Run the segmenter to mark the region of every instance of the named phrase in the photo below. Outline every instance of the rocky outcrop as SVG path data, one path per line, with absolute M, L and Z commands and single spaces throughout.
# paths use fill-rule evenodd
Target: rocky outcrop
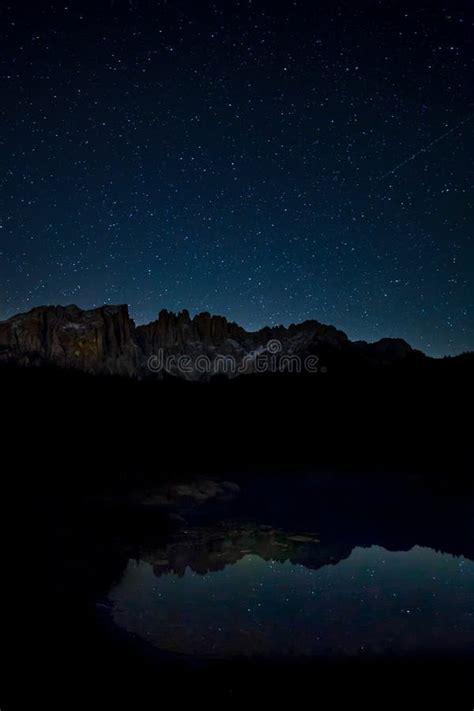
M 221 344 L 230 339 L 238 342 L 245 341 L 246 331 L 236 324 L 220 316 L 212 316 L 207 312 L 199 313 L 191 320 L 188 310 L 184 310 L 176 314 L 162 309 L 157 320 L 136 329 L 137 339 L 144 353 L 150 354 L 155 353 L 161 348 L 182 353 L 198 348 L 203 352 L 214 345 Z
M 255 361 L 265 355 L 271 356 L 279 362 L 281 358 L 296 355 L 304 356 L 318 351 L 323 345 L 332 349 L 343 350 L 350 346 L 350 342 L 345 333 L 332 326 L 328 326 L 315 321 L 307 321 L 289 326 L 265 327 L 255 332 L 248 332 L 237 324 L 229 321 L 225 317 L 211 315 L 207 312 L 197 314 L 192 320 L 187 310 L 175 314 L 162 310 L 157 320 L 136 329 L 137 341 L 145 357 L 161 352 L 168 356 L 189 356 L 194 360 L 203 355 L 207 360 L 212 374 L 223 372 L 229 375 L 241 373 L 259 372 Z M 184 375 L 175 364 L 171 363 L 168 368 L 171 373 Z M 230 356 L 233 360 L 235 370 L 224 360 Z M 192 377 L 205 377 L 206 373 L 197 374 L 194 370 Z
M 27 313 L 16 316 L 0 324 L 0 359 L 31 365 L 49 363 L 90 372 L 102 373 L 106 372 L 133 375 L 139 366 L 139 350 L 135 340 L 133 321 L 129 318 L 127 305 L 106 306 L 86 311 L 79 309 L 76 305 L 64 306 L 46 306 L 35 308 Z
M 189 379 L 207 379 L 218 372 L 233 375 L 258 371 L 258 365 L 263 356 L 271 357 L 281 370 L 292 370 L 288 358 L 323 354 L 329 361 L 332 357 L 359 358 L 372 365 L 387 365 L 410 357 L 416 352 L 403 340 L 386 338 L 372 344 L 361 341 L 352 344 L 345 333 L 331 326 L 312 320 L 288 326 L 267 327 L 255 332 L 249 332 L 225 318 L 204 312 L 191 317 L 187 309 L 176 314 L 162 309 L 156 321 L 136 327 L 128 312 L 127 305 L 107 306 L 85 311 L 74 305 L 38 307 L 0 323 L 0 362 L 10 362 L 25 365 L 53 364 L 95 373 L 125 374 L 139 377 L 167 372 Z M 161 367 L 149 370 L 150 357 L 161 356 Z M 196 367 L 197 357 L 204 357 L 208 367 Z M 188 358 L 185 369 L 176 360 L 183 356 Z

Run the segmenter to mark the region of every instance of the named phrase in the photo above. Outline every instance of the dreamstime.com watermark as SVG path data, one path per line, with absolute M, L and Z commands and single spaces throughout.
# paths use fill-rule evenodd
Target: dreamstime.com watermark
M 235 375 L 254 373 L 307 373 L 326 372 L 326 367 L 320 366 L 318 355 L 309 355 L 302 357 L 296 354 L 282 352 L 283 348 L 280 341 L 273 339 L 260 349 L 245 354 L 240 358 L 233 355 L 215 354 L 211 356 L 202 353 L 195 356 L 187 354 L 174 355 L 165 353 L 163 349 L 159 349 L 158 353 L 150 356 L 147 361 L 147 365 L 150 372 L 189 375 L 214 375 L 218 374 Z

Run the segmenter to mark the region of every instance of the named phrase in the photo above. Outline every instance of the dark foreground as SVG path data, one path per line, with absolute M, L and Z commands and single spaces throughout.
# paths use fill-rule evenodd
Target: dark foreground
M 0 704 L 2 709 L 57 708 L 141 708 L 191 702 L 210 706 L 284 703 L 334 709 L 361 704 L 366 708 L 472 709 L 473 643 L 445 650 L 309 659 L 271 657 L 205 660 L 194 655 L 165 651 L 115 625 L 109 594 L 123 577 L 129 560 L 148 558 L 178 532 L 237 520 L 266 525 L 293 537 L 315 529 L 321 546 L 317 564 L 304 553 L 303 565 L 334 565 L 358 547 L 378 546 L 389 551 L 409 551 L 415 546 L 474 560 L 472 479 L 467 411 L 472 401 L 468 368 L 427 372 L 348 375 L 344 378 L 263 380 L 190 386 L 182 383 L 138 383 L 53 372 L 6 369 L 1 372 L 4 407 L 2 502 L 4 583 L 2 633 L 5 656 Z M 203 475 L 238 482 L 241 494 L 234 499 L 177 511 L 143 504 L 165 482 L 194 481 Z M 215 548 L 205 551 L 205 566 L 212 570 Z M 188 566 L 196 565 L 193 551 L 184 558 Z M 299 548 L 292 556 L 302 562 Z

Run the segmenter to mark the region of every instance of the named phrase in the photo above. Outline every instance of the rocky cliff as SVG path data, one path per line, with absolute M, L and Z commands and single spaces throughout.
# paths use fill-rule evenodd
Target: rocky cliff
M 352 343 L 342 331 L 312 320 L 287 327 L 266 327 L 256 332 L 249 332 L 225 318 L 204 312 L 192 317 L 185 309 L 177 314 L 162 309 L 156 321 L 136 327 L 128 312 L 127 305 L 105 306 L 91 310 L 83 310 L 74 305 L 66 306 L 41 306 L 0 323 L 0 361 L 28 365 L 53 364 L 95 373 L 109 373 L 142 376 L 166 371 L 189 379 L 206 378 L 217 372 L 224 372 L 230 375 L 258 370 L 262 357 L 273 357 L 273 365 L 287 360 L 281 369 L 292 370 L 296 363 L 290 364 L 291 357 L 325 356 L 330 359 L 339 356 L 361 359 L 373 365 L 381 365 L 405 359 L 417 353 L 404 340 L 387 338 L 372 344 L 361 341 Z
M 64 306 L 46 306 L 38 307 L 0 323 L 0 359 L 27 365 L 50 363 L 92 372 L 108 372 L 128 374 L 134 374 L 139 366 L 139 349 L 136 343 L 134 322 L 129 317 L 127 305 L 107 306 L 85 311 L 74 305 Z

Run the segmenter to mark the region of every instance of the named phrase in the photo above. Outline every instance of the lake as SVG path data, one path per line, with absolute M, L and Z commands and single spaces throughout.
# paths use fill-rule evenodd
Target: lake
M 328 490 L 292 490 L 293 499 L 284 498 L 277 484 L 263 506 L 255 487 L 231 520 L 200 521 L 164 539 L 143 544 L 108 594 L 114 624 L 165 651 L 203 659 L 243 657 L 362 657 L 367 656 L 466 653 L 474 652 L 474 565 L 469 540 L 462 541 L 459 519 L 449 527 L 449 501 L 444 500 L 444 524 L 437 524 L 432 502 L 417 512 L 406 504 L 402 515 L 396 516 L 396 504 L 386 491 L 392 516 L 377 498 L 377 510 L 367 524 L 367 502 L 351 511 L 350 503 L 359 504 L 365 489 L 341 502 L 340 492 L 335 505 Z M 251 507 L 260 512 L 265 522 L 242 520 Z

